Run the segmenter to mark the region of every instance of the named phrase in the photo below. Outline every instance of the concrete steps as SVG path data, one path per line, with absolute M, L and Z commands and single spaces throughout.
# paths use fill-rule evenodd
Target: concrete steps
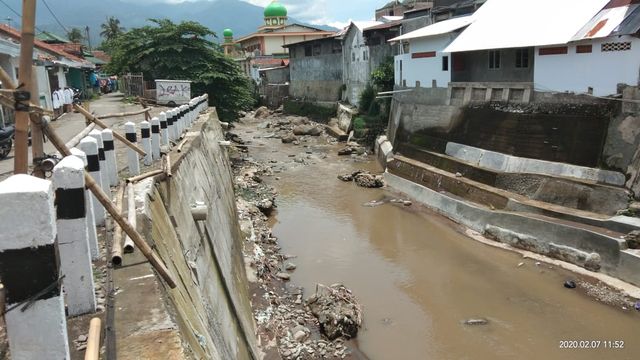
M 468 179 L 538 201 L 589 212 L 612 216 L 616 214 L 618 210 L 626 209 L 631 195 L 625 188 L 603 184 L 588 180 L 558 176 L 524 173 L 512 173 L 493 170 L 450 156 L 423 149 L 410 145 L 403 144 L 398 147 L 397 152 L 424 163 L 453 174 L 459 174 Z

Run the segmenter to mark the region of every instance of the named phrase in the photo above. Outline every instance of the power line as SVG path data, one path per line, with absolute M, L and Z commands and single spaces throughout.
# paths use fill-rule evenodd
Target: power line
M 0 0 L 0 4 L 1 3 L 6 6 L 9 10 L 19 17 L 22 18 L 22 15 L 7 4 L 4 0 Z M 43 31 L 37 27 L 34 28 L 41 33 L 45 31 Z
M 43 3 L 53 17 L 56 21 L 63 29 L 68 36 L 69 32 L 66 28 L 61 22 L 55 14 L 51 9 L 47 3 L 46 0 L 42 0 Z

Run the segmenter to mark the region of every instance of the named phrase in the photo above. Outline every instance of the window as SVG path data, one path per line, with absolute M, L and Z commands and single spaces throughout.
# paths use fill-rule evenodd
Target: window
M 368 59 L 368 54 L 367 50 L 363 50 L 363 61 L 367 61 Z
M 529 50 L 527 49 L 516 49 L 516 65 L 515 63 L 516 68 L 529 68 Z
M 314 44 L 313 47 L 313 56 L 317 56 L 321 55 L 321 45 L 319 44 Z
M 601 45 L 601 52 L 627 51 L 632 49 L 631 48 L 631 42 L 616 42 L 614 43 L 605 43 Z
M 560 55 L 567 54 L 569 49 L 565 46 L 560 46 L 562 47 L 556 47 L 540 48 L 539 50 L 539 54 L 540 56 L 551 55 Z
M 332 45 L 332 53 L 336 54 L 337 53 L 341 53 L 342 51 L 342 45 L 338 42 L 334 42 Z
M 443 56 L 442 59 L 442 70 L 444 71 L 448 71 L 449 69 L 449 60 L 448 56 Z
M 355 62 L 355 52 L 353 52 L 351 53 L 352 57 L 351 55 L 352 61 L 353 62 Z
M 489 60 L 489 69 L 499 69 L 501 64 L 500 57 L 500 51 L 498 50 L 491 50 L 488 52 Z
M 312 46 L 310 45 L 305 45 L 304 49 L 305 51 L 305 57 L 313 56 L 312 55 Z
M 588 53 L 592 53 L 592 45 L 577 45 L 576 48 L 576 53 L 581 54 Z
M 403 53 L 410 53 L 410 46 L 408 42 L 406 42 L 402 44 L 403 48 Z

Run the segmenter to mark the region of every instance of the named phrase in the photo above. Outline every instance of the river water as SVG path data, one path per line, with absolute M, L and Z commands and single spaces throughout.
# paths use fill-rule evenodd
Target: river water
M 408 207 L 389 203 L 375 207 L 362 206 L 368 202 L 399 197 L 388 190 L 359 188 L 352 183 L 341 182 L 335 176 L 362 168 L 381 171 L 374 162 L 359 163 L 335 156 L 336 146 L 322 148 L 330 157 L 310 165 L 287 168 L 270 182 L 279 192 L 277 213 L 273 220 L 273 233 L 278 237 L 283 252 L 296 255 L 297 270 L 293 273 L 291 283 L 304 287 L 307 295 L 312 293 L 317 282 L 327 285 L 342 283 L 352 290 L 364 307 L 364 324 L 357 339 L 360 350 L 373 359 L 640 359 L 640 314 L 600 303 L 578 291 L 563 288 L 564 280 L 577 278 L 573 273 L 524 259 L 519 254 L 488 246 L 464 236 L 456 224 L 416 204 Z M 256 158 L 278 159 L 281 164 L 287 162 L 288 156 L 305 150 L 300 146 L 282 145 L 275 139 L 261 139 L 256 142 L 269 146 L 269 151 L 251 151 Z M 560 349 L 562 340 L 593 340 L 598 349 Z M 464 326 L 463 321 L 472 318 L 487 318 L 489 325 Z M 608 341 L 624 341 L 624 349 L 608 349 L 615 344 Z

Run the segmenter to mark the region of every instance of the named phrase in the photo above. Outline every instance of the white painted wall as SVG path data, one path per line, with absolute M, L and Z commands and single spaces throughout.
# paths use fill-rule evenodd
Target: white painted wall
M 48 72 L 44 66 L 36 66 L 36 72 L 38 84 L 39 98 L 41 105 L 50 110 L 53 110 L 52 97 L 51 99 L 52 90 L 51 90 L 48 76 Z M 44 98 L 44 103 L 42 103 L 42 98 Z
M 416 87 L 416 82 L 420 81 L 420 87 L 431 87 L 433 79 L 437 82 L 437 87 L 447 87 L 451 79 L 451 54 L 441 52 L 453 40 L 454 36 L 449 34 L 439 36 L 414 39 L 410 41 L 410 52 L 408 53 L 395 56 L 395 83 L 400 86 L 406 80 L 406 87 Z M 422 58 L 412 59 L 412 53 L 430 52 L 435 51 L 437 56 L 429 58 Z M 448 60 L 449 66 L 447 71 L 442 70 L 442 56 L 449 56 Z M 402 72 L 400 68 L 400 61 L 402 61 Z
M 534 80 L 536 89 L 550 91 L 583 93 L 587 92 L 588 87 L 593 87 L 594 95 L 601 96 L 615 94 L 618 83 L 625 83 L 629 85 L 637 85 L 639 80 L 640 64 L 640 39 L 628 36 L 621 36 L 580 42 L 580 43 L 568 45 L 568 54 L 560 55 L 548 55 L 540 56 L 537 48 L 535 49 L 534 64 Z M 610 42 L 632 42 L 631 51 L 601 52 L 601 44 Z M 576 45 L 585 45 L 592 44 L 592 53 L 576 54 Z

